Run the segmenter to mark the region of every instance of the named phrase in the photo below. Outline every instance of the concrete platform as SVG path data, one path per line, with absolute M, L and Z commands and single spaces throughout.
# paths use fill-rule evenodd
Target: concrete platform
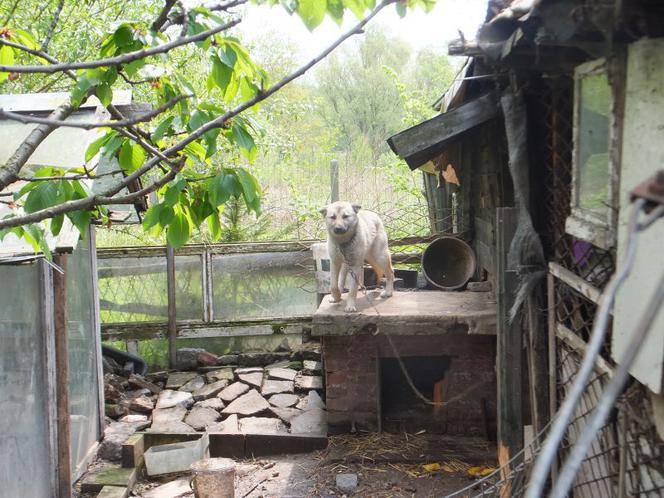
M 375 332 L 378 327 L 380 333 L 395 335 L 428 335 L 464 331 L 469 334 L 496 335 L 496 302 L 492 292 L 473 292 L 465 291 L 457 292 L 427 291 L 395 292 L 391 298 L 385 299 L 379 298 L 379 291 L 368 292 L 368 298 L 363 294 L 358 294 L 356 314 L 344 312 L 346 294 L 340 303 L 330 303 L 327 295 L 313 316 L 312 336 L 325 336 L 351 335 L 362 332 Z

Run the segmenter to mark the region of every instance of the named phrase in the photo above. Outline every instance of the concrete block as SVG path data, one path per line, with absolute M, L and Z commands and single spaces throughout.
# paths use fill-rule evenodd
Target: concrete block
M 185 442 L 154 446 L 150 447 L 144 454 L 147 473 L 150 476 L 187 471 L 192 463 L 208 456 L 209 437 L 206 432 L 198 440 Z

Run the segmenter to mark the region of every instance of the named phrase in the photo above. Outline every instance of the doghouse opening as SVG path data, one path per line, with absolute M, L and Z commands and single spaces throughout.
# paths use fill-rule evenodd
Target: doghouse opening
M 414 432 L 424 429 L 430 432 L 443 433 L 445 425 L 443 419 L 442 406 L 435 406 L 426 403 L 418 397 L 410 386 L 396 358 L 380 358 L 381 412 L 383 429 L 389 432 Z M 402 362 L 414 386 L 427 398 L 433 401 L 443 401 L 445 376 L 451 361 L 451 357 L 445 356 L 419 356 L 417 357 L 402 357 Z

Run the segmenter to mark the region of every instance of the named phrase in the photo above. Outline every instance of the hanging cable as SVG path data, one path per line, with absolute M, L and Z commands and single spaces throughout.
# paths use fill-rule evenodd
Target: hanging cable
M 557 455 L 559 446 L 585 389 L 603 345 L 610 316 L 617 292 L 630 273 L 635 261 L 639 226 L 638 217 L 646 203 L 644 199 L 639 198 L 634 203 L 627 230 L 627 242 L 625 254 L 620 270 L 612 277 L 601 297 L 599 308 L 597 312 L 587 350 L 581 366 L 573 384 L 555 419 L 550 433 L 545 441 L 541 452 L 535 463 L 525 498 L 540 498 L 544 489 L 550 469 Z
M 629 370 L 635 359 L 659 311 L 664 300 L 664 275 L 663 275 L 640 320 L 628 343 L 628 347 L 620 361 L 619 367 L 607 387 L 602 394 L 598 404 L 594 411 L 590 420 L 572 449 L 563 467 L 551 493 L 550 498 L 565 498 L 574 481 L 577 471 L 591 446 L 596 434 L 604 424 L 617 398 L 621 393 L 629 375 Z

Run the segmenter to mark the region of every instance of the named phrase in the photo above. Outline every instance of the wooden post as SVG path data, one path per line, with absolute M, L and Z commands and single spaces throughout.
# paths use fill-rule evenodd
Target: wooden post
M 174 250 L 171 244 L 167 244 L 167 285 L 168 307 L 168 334 L 169 356 L 169 364 L 171 368 L 175 368 L 176 364 L 176 341 L 177 337 L 176 310 L 176 300 L 175 259 Z
M 330 169 L 331 191 L 331 202 L 335 202 L 339 201 L 339 165 L 337 159 L 332 159 L 330 165 Z
M 505 474 L 509 473 L 510 468 L 506 466 L 508 461 L 523 448 L 522 391 L 522 339 L 520 321 L 509 323 L 509 311 L 513 305 L 518 284 L 518 276 L 515 270 L 506 266 L 509 248 L 516 229 L 518 212 L 517 208 L 496 208 L 496 269 L 497 291 L 497 362 L 498 416 L 498 457 L 500 467 L 505 466 Z M 504 489 L 500 496 L 510 496 L 512 490 Z M 518 465 L 518 461 L 512 465 Z
M 55 338 L 55 363 L 57 380 L 56 385 L 57 452 L 57 464 L 58 498 L 70 498 L 72 493 L 70 444 L 71 438 L 69 394 L 69 368 L 68 347 L 67 285 L 66 287 L 67 254 L 55 254 L 54 263 L 63 270 L 63 274 L 58 271 L 53 271 L 54 326 Z
M 529 380 L 529 391 L 532 423 L 535 435 L 539 433 L 545 426 L 549 419 L 549 401 L 548 388 L 549 378 L 547 364 L 548 360 L 547 353 L 547 344 L 548 340 L 546 329 L 539 317 L 536 308 L 536 299 L 532 296 L 527 299 L 525 306 L 528 332 L 528 345 L 527 349 Z

